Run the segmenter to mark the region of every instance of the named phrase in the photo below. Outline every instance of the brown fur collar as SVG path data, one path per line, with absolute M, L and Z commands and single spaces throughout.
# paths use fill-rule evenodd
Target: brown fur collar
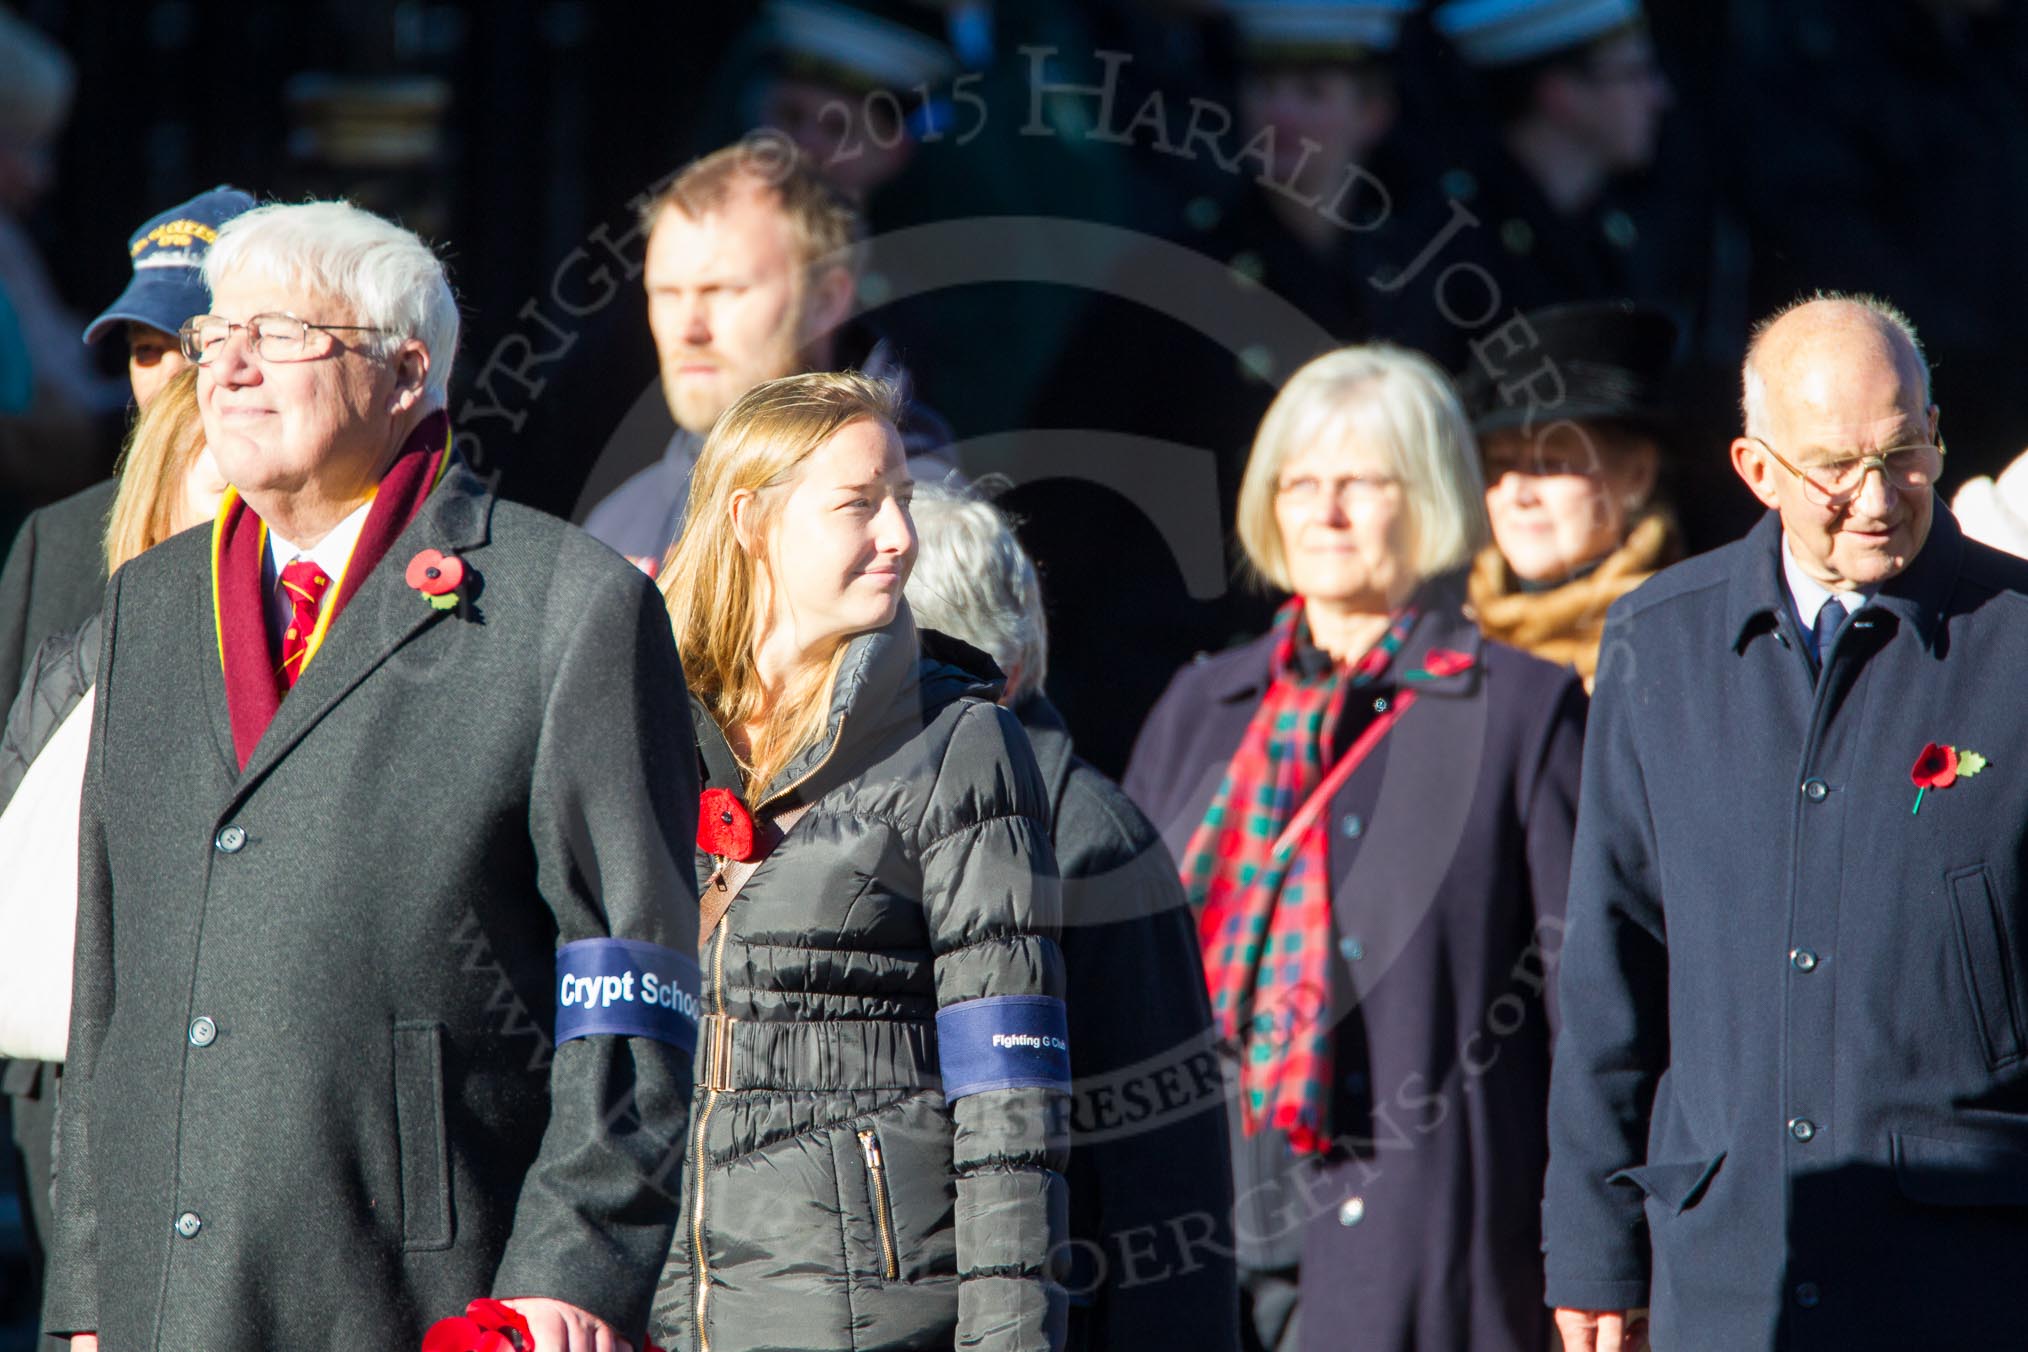
M 1522 592 L 1496 547 L 1488 546 L 1475 561 L 1469 577 L 1467 600 L 1484 635 L 1577 671 L 1590 689 L 1597 666 L 1600 638 L 1608 606 L 1681 555 L 1677 526 L 1667 510 L 1655 510 L 1639 519 L 1620 548 L 1585 575 L 1550 591 Z

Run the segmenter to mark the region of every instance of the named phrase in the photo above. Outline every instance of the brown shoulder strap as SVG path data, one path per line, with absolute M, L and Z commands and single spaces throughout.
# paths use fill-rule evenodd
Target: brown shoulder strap
M 699 900 L 699 946 L 702 950 L 753 872 L 809 809 L 810 803 L 803 803 L 767 820 L 768 844 L 758 850 L 752 860 L 731 862 L 707 884 Z

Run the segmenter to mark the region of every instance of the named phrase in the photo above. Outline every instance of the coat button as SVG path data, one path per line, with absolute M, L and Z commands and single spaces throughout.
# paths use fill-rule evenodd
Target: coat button
M 1362 941 L 1355 937 L 1346 937 L 1339 941 L 1338 948 L 1341 955 L 1348 961 L 1358 961 L 1363 959 L 1365 952 Z
M 1827 796 L 1829 791 L 1826 783 L 1820 778 L 1813 777 L 1803 782 L 1802 793 L 1811 803 L 1821 803 Z
M 1788 1129 L 1790 1133 L 1797 1141 L 1806 1143 L 1812 1140 L 1817 1131 L 1816 1125 L 1807 1118 L 1795 1118 L 1788 1123 Z
M 1375 698 L 1372 703 L 1373 712 L 1377 714 L 1382 714 L 1386 713 L 1389 707 L 1389 702 L 1385 696 Z
M 1795 1287 L 1793 1293 L 1797 1305 L 1806 1309 L 1816 1308 L 1820 1304 L 1821 1294 L 1816 1283 L 1804 1282 Z
M 1341 1226 L 1348 1227 L 1356 1226 L 1363 1220 L 1365 1213 L 1365 1206 L 1363 1198 L 1355 1196 L 1344 1201 L 1338 1210 L 1338 1219 Z
M 1357 839 L 1363 834 L 1364 826 L 1363 820 L 1358 814 L 1348 814 L 1341 820 L 1341 831 L 1347 839 Z
M 214 1021 L 207 1016 L 200 1016 L 190 1023 L 187 1040 L 195 1047 L 202 1048 L 210 1046 L 216 1039 L 217 1029 Z
M 1798 971 L 1806 973 L 1812 972 L 1817 966 L 1819 962 L 1818 956 L 1812 951 L 1806 948 L 1796 948 L 1790 955 L 1792 964 Z
M 186 1211 L 177 1217 L 175 1224 L 176 1233 L 185 1238 L 192 1238 L 199 1232 L 202 1222 L 196 1213 Z
M 247 842 L 247 834 L 244 829 L 236 825 L 229 825 L 219 831 L 215 839 L 215 846 L 218 851 L 228 854 L 234 854 L 243 849 Z

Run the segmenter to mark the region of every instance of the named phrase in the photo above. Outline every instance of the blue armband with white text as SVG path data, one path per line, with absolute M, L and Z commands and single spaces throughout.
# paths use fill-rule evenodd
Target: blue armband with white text
M 694 957 L 657 944 L 626 939 L 596 938 L 567 943 L 557 951 L 558 991 L 554 1041 L 559 1045 L 577 1038 L 598 1035 L 647 1037 L 690 1051 L 696 1047 L 701 969 Z
M 1059 998 L 1037 995 L 981 997 L 941 1008 L 936 1017 L 943 1093 L 947 1104 L 971 1094 L 1002 1089 L 1039 1087 L 1069 1093 L 1071 1085 L 1066 1006 Z

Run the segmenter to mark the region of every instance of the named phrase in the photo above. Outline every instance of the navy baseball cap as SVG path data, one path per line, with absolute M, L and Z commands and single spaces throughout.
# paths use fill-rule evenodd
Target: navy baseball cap
M 250 194 L 223 184 L 150 219 L 130 238 L 129 251 L 135 275 L 122 293 L 84 332 L 83 341 L 91 344 L 115 326 L 130 320 L 174 335 L 187 319 L 207 312 L 211 303 L 200 269 L 220 226 L 256 205 Z

